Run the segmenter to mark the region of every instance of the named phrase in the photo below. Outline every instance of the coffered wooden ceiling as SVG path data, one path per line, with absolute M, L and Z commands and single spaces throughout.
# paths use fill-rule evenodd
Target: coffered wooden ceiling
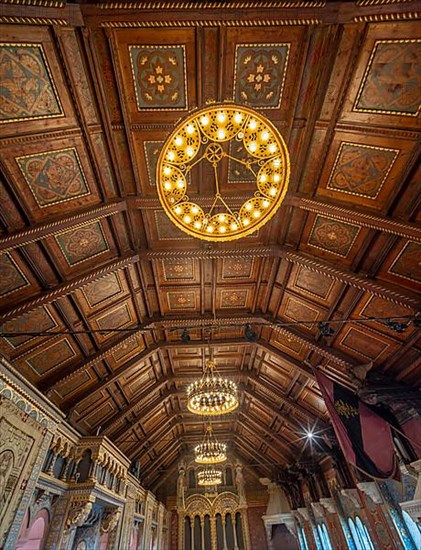
M 83 434 L 104 433 L 132 459 L 139 459 L 144 483 L 151 488 L 202 437 L 203 423 L 185 410 L 185 384 L 200 375 L 203 358 L 212 350 L 220 371 L 238 381 L 241 389 L 239 410 L 216 423 L 216 433 L 229 444 L 229 452 L 253 467 L 258 475 L 272 476 L 276 469 L 308 453 L 300 434 L 309 426 L 326 426 L 327 414 L 307 361 L 348 384 L 351 367 L 373 361 L 375 370 L 419 388 L 421 376 L 420 331 L 412 326 L 400 334 L 379 322 L 332 324 L 334 337 L 322 338 L 316 325 L 297 322 L 416 314 L 421 280 L 420 185 L 420 23 L 416 19 L 417 2 L 371 1 L 345 2 L 226 2 L 224 8 L 215 2 L 116 2 L 100 4 L 19 1 L 1 3 L 1 68 L 0 111 L 2 159 L 0 284 L 3 332 L 50 330 L 56 336 L 17 335 L 1 339 L 1 351 L 20 373 L 54 401 Z M 288 194 L 276 217 L 256 234 L 231 244 L 211 244 L 190 238 L 172 225 L 159 205 L 154 172 L 161 145 L 177 120 L 206 102 L 232 100 L 260 110 L 281 130 L 290 150 L 292 174 Z M 230 165 L 222 188 L 232 201 L 242 203 L 248 191 L 247 174 Z M 192 183 L 192 195 L 211 200 L 213 183 L 205 174 Z M 259 339 L 253 343 L 244 339 L 244 325 L 250 322 Z M 180 327 L 189 327 L 190 342 L 182 343 Z M 275 328 L 277 321 L 293 324 Z

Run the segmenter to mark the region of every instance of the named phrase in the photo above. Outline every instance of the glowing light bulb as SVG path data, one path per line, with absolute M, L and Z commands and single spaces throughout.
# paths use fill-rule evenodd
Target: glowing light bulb
M 175 209 L 176 214 L 180 215 L 182 212 L 182 208 L 179 206 L 178 205 Z
M 269 191 L 269 194 L 272 196 L 276 196 L 277 192 L 276 188 L 272 187 L 271 187 Z
M 249 128 L 252 130 L 256 129 L 257 126 L 257 122 L 253 119 L 252 119 L 249 124 Z
M 202 116 L 200 120 L 202 125 L 205 126 L 209 123 L 209 117 L 205 115 L 203 116 Z
M 167 156 L 167 158 L 171 161 L 175 159 L 175 153 L 172 151 L 170 151 Z
M 252 205 L 251 203 L 247 203 L 246 206 L 246 210 L 250 211 L 252 209 Z
M 257 210 L 256 209 L 253 213 L 253 216 L 256 218 L 260 217 L 260 212 Z
M 224 226 L 220 226 L 219 228 L 219 232 L 221 233 L 225 233 L 226 231 L 226 227 Z
M 179 136 L 178 135 L 175 139 L 175 143 L 177 146 L 181 146 L 183 142 L 183 139 Z
M 275 153 L 277 149 L 277 146 L 274 144 L 270 144 L 268 148 L 270 153 Z
M 217 117 L 218 121 L 222 123 L 223 122 L 224 122 L 226 117 L 224 112 L 219 112 L 221 113 L 218 113 Z
M 170 182 L 168 181 L 167 180 L 164 184 L 164 188 L 167 190 L 171 190 L 172 186 Z
M 167 175 L 171 174 L 171 170 L 172 171 L 170 167 L 166 166 L 163 171 L 164 171 L 164 174 Z
M 242 116 L 241 113 L 236 113 L 234 117 L 235 122 L 239 124 L 239 122 L 240 124 L 242 120 Z
M 195 221 L 197 222 L 194 223 L 194 227 L 197 229 L 200 229 L 201 227 L 201 226 L 200 222 Z
M 185 215 L 187 216 L 183 216 L 185 217 L 183 218 L 185 223 L 190 223 L 191 221 L 191 217 L 189 215 Z
M 269 136 L 269 133 L 267 131 L 263 131 L 261 134 L 261 139 L 264 141 L 268 140 Z
M 280 159 L 275 159 L 273 162 L 273 166 L 275 167 L 279 167 L 281 163 Z
M 218 218 L 220 222 L 224 222 L 225 220 L 225 216 L 226 215 L 222 214 L 218 216 Z
M 194 206 L 192 209 L 192 213 L 195 214 L 197 214 L 199 211 L 198 207 Z
M 238 229 L 238 225 L 236 223 L 232 223 L 230 226 L 230 227 L 232 231 L 236 231 Z
M 183 180 L 179 179 L 177 182 L 177 186 L 178 188 L 182 188 L 184 187 L 184 183 Z
M 212 233 L 214 229 L 212 225 L 208 225 L 206 229 L 208 231 L 206 232 Z
M 274 182 L 278 183 L 280 180 L 280 176 L 279 174 L 275 174 L 273 178 Z
M 267 200 L 264 200 L 263 203 L 262 202 L 264 208 L 268 208 L 270 204 L 271 203 Z
M 194 155 L 194 149 L 191 147 L 187 147 L 186 151 L 187 155 L 191 157 L 192 156 Z
M 243 225 L 246 226 L 248 226 L 250 222 L 251 221 L 247 218 L 246 217 L 243 221 Z
M 257 144 L 255 142 L 251 142 L 249 145 L 249 148 L 251 152 L 255 152 L 257 149 Z
M 262 174 L 260 177 L 260 180 L 263 184 L 267 179 L 267 178 L 266 174 Z
M 221 129 L 219 130 L 218 130 L 217 134 L 219 139 L 221 139 L 221 140 L 225 138 L 225 131 Z
M 188 134 L 193 134 L 195 130 L 195 127 L 191 124 L 189 124 L 186 129 Z
M 311 431 L 310 431 L 306 433 L 306 436 L 308 439 L 312 439 L 314 435 Z

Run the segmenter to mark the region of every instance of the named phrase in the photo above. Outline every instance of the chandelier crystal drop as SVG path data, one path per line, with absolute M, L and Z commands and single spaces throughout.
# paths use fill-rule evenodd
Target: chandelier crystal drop
M 208 361 L 205 365 L 203 374 L 201 379 L 194 382 L 187 387 L 187 407 L 190 412 L 201 415 L 212 416 L 230 413 L 238 407 L 238 389 L 236 383 L 220 376 L 213 361 Z
M 200 464 L 214 464 L 223 462 L 227 459 L 226 452 L 226 444 L 218 442 L 213 432 L 211 425 L 208 425 L 203 441 L 195 447 L 195 461 Z
M 289 154 L 284 139 L 276 127 L 261 113 L 242 105 L 225 103 L 212 105 L 191 113 L 177 125 L 163 145 L 157 164 L 156 178 L 159 197 L 162 207 L 174 225 L 189 235 L 203 240 L 222 242 L 242 238 L 256 231 L 269 221 L 279 208 L 287 191 L 290 174 Z M 213 196 L 212 203 L 191 195 L 191 187 L 201 174 L 200 170 L 210 171 Z M 249 195 L 242 204 L 233 206 L 232 199 L 223 193 L 239 176 L 250 187 Z
M 222 484 L 222 471 L 215 468 L 211 466 L 207 466 L 204 470 L 199 471 L 197 475 L 198 479 L 198 485 L 207 487 L 214 486 Z

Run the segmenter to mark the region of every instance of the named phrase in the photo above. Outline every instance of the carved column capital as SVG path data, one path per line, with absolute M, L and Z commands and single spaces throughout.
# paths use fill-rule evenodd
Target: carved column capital
M 372 482 L 362 482 L 357 484 L 357 487 L 368 496 L 369 496 L 373 503 L 378 504 L 383 504 L 383 497 L 379 487 L 375 481 Z

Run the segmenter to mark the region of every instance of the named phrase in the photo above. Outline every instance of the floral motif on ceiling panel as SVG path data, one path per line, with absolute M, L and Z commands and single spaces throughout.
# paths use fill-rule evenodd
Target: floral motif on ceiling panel
M 167 292 L 168 306 L 170 311 L 173 310 L 196 310 L 196 292 Z
M 31 155 L 16 158 L 19 167 L 31 191 L 40 207 L 45 207 L 51 204 L 70 200 L 79 197 L 90 194 L 90 191 L 83 173 L 78 155 L 75 148 L 71 148 L 56 151 L 52 151 Z
M 249 290 L 221 290 L 221 308 L 242 308 L 246 307 L 247 301 L 249 294 Z
M 100 222 L 95 222 L 64 233 L 55 237 L 69 265 L 72 266 L 90 258 L 94 257 L 109 250 L 109 247 L 103 232 L 102 227 Z
M 171 259 L 172 260 L 164 260 L 162 261 L 164 276 L 165 281 L 190 280 L 195 280 L 195 264 L 193 259 L 179 259 L 175 260 Z
M 394 115 L 417 116 L 420 110 L 421 96 L 420 80 L 421 76 L 421 40 L 380 40 L 375 43 L 354 107 L 354 111 L 377 112 Z
M 41 44 L 29 44 L 7 43 L 0 45 L 0 78 L 2 83 L 0 89 L 0 123 L 28 120 L 43 118 L 64 116 L 62 109 Z
M 374 200 L 378 195 L 391 170 L 393 165 L 397 158 L 399 150 L 374 147 L 351 143 L 341 143 L 341 145 L 328 183 L 327 188 L 340 192 L 367 197 Z
M 237 279 L 250 278 L 252 274 L 252 271 L 254 263 L 254 258 L 224 258 L 222 261 L 222 279 Z
M 22 288 L 29 285 L 29 282 L 21 271 L 16 263 L 10 254 L 7 253 L 0 255 L 0 296 L 5 296 Z
M 278 108 L 281 103 L 289 52 L 289 44 L 238 44 L 236 48 L 235 65 L 234 102 L 245 103 L 256 108 L 267 108 L 271 109 Z
M 106 330 L 123 327 L 131 323 L 133 319 L 128 305 L 125 303 L 100 316 L 96 320 L 99 328 Z
M 389 270 L 390 273 L 395 274 L 410 280 L 417 282 L 421 282 L 421 244 L 409 241 L 404 247 L 397 258 L 393 263 Z
M 40 308 L 35 309 L 7 322 L 1 326 L 2 332 L 15 332 L 48 331 L 58 326 L 48 309 L 45 306 Z M 12 336 L 5 339 L 14 347 L 17 347 L 34 338 L 34 336 L 28 335 L 24 335 L 22 336 Z
M 160 45 L 156 46 L 138 45 L 130 45 L 129 49 L 131 65 L 138 110 L 149 109 L 167 110 L 172 109 L 187 109 L 187 87 L 185 53 L 185 47 L 181 45 L 168 46 Z
M 113 296 L 121 292 L 122 288 L 119 276 L 117 273 L 111 273 L 106 276 L 87 285 L 82 291 L 90 307 L 93 307 Z
M 312 228 L 308 242 L 312 246 L 319 248 L 340 256 L 346 257 L 350 251 L 360 230 L 358 226 L 352 225 L 329 218 L 323 216 L 317 215 Z
M 63 364 L 77 355 L 73 347 L 66 337 L 44 348 L 37 353 L 26 359 L 26 362 L 38 376 L 42 376 L 48 373 L 55 368 Z

